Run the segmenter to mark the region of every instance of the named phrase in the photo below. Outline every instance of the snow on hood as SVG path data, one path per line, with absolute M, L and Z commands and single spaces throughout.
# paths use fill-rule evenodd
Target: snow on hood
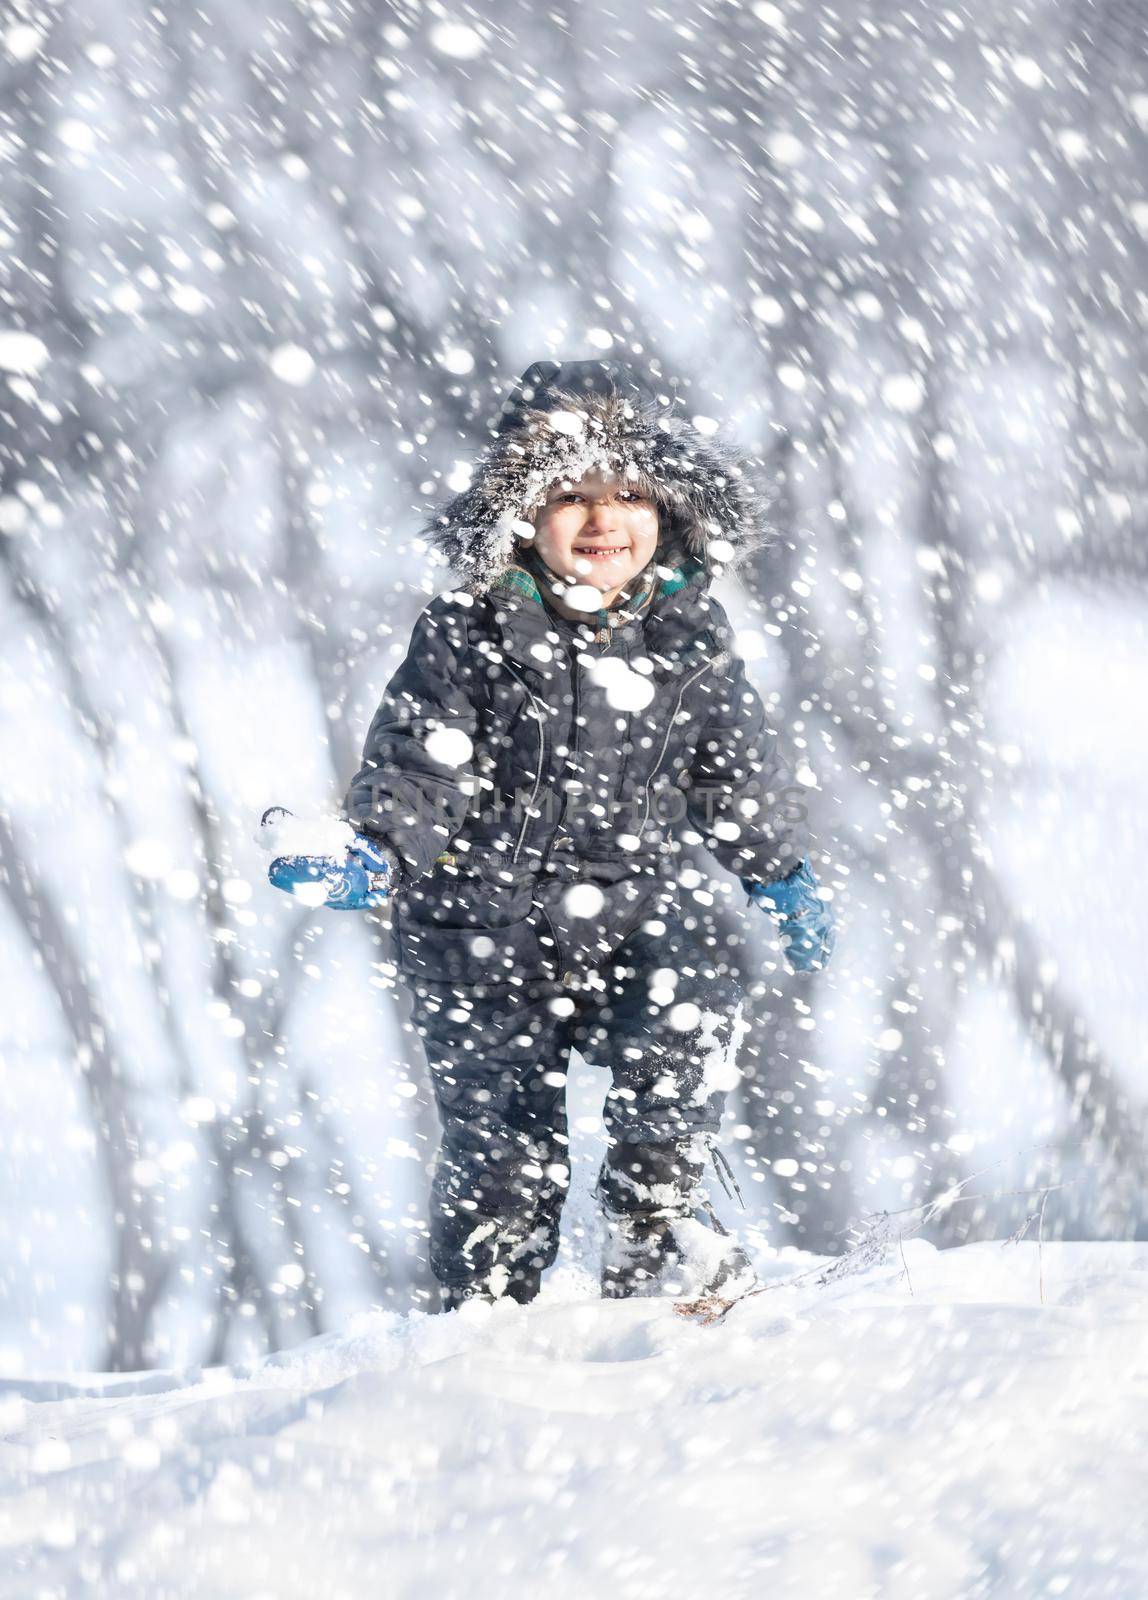
M 690 420 L 676 409 L 682 402 L 636 368 L 612 361 L 577 361 L 564 363 L 538 362 L 526 370 L 504 405 L 494 437 L 478 456 L 469 486 L 441 504 L 421 532 L 442 551 L 450 566 L 476 589 L 484 589 L 515 560 L 516 537 L 533 533 L 526 516 L 558 478 L 577 479 L 590 470 L 614 471 L 655 500 L 662 514 L 662 557 L 672 563 L 689 555 L 702 561 L 710 574 L 735 564 L 769 540 L 771 491 L 756 461 L 698 419 Z

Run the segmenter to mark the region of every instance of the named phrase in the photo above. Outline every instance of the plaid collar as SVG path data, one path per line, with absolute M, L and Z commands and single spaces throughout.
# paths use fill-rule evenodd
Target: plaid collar
M 703 563 L 688 557 L 684 564 L 667 569 L 669 576 L 661 576 L 655 559 L 639 574 L 633 594 L 617 598 L 612 606 L 599 608 L 596 614 L 587 613 L 586 622 L 589 626 L 594 615 L 594 625 L 600 632 L 625 625 L 636 617 L 651 610 L 654 599 L 675 594 L 697 579 L 704 571 Z M 546 603 L 532 565 L 557 588 L 566 581 L 552 571 L 537 553 L 532 550 L 525 554 L 522 563 L 508 566 L 490 584 L 490 590 L 511 590 L 545 607 Z

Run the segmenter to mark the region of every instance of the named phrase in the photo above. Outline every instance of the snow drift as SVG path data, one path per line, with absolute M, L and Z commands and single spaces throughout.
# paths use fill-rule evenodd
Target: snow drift
M 1142 1471 L 1148 1424 L 1148 1244 L 980 1243 L 945 1252 L 913 1238 L 891 1264 L 822 1288 L 794 1278 L 816 1258 L 765 1256 L 758 1265 L 771 1287 L 710 1328 L 680 1317 L 668 1301 L 601 1302 L 579 1267 L 558 1268 L 533 1306 L 471 1304 L 449 1317 L 366 1313 L 347 1328 L 245 1369 L 15 1381 L 0 1385 L 0 1597 L 49 1600 L 82 1592 L 144 1600 L 342 1600 L 607 1594 L 644 1600 L 685 1593 L 853 1600 L 967 1600 L 1065 1595 L 1131 1600 L 1148 1592 Z

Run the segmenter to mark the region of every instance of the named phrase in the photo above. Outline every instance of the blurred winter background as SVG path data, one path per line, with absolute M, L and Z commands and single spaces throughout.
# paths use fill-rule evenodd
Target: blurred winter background
M 429 500 L 458 482 L 512 379 L 537 357 L 653 356 L 688 383 L 693 405 L 761 453 L 778 482 L 776 552 L 723 588 L 753 674 L 795 743 L 844 932 L 834 970 L 812 984 L 789 981 L 731 879 L 698 857 L 697 909 L 766 979 L 725 1140 L 760 1238 L 826 1254 L 843 1249 L 859 1217 L 914 1204 L 976 1174 L 928 1237 L 942 1245 L 1040 1228 L 1044 1238 L 1147 1238 L 1145 1036 L 1148 513 L 1148 88 L 1143 15 L 1134 4 L 673 4 L 418 3 L 13 0 L 0 34 L 0 951 L 0 1372 L 217 1361 L 294 1344 L 371 1304 L 403 1309 L 426 1284 L 422 1219 L 435 1121 L 383 919 L 301 910 L 268 886 L 251 830 L 264 805 L 331 810 L 356 766 L 366 725 L 421 606 L 451 580 L 415 535 Z M 575 1061 L 577 1185 L 593 1170 L 600 1083 Z

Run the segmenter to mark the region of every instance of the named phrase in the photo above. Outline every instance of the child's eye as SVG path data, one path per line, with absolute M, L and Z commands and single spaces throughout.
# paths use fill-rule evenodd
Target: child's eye
M 623 491 L 618 498 L 634 501 L 640 501 L 647 498 L 638 491 Z M 571 500 L 584 498 L 575 491 L 566 491 L 555 497 L 558 503 Z

